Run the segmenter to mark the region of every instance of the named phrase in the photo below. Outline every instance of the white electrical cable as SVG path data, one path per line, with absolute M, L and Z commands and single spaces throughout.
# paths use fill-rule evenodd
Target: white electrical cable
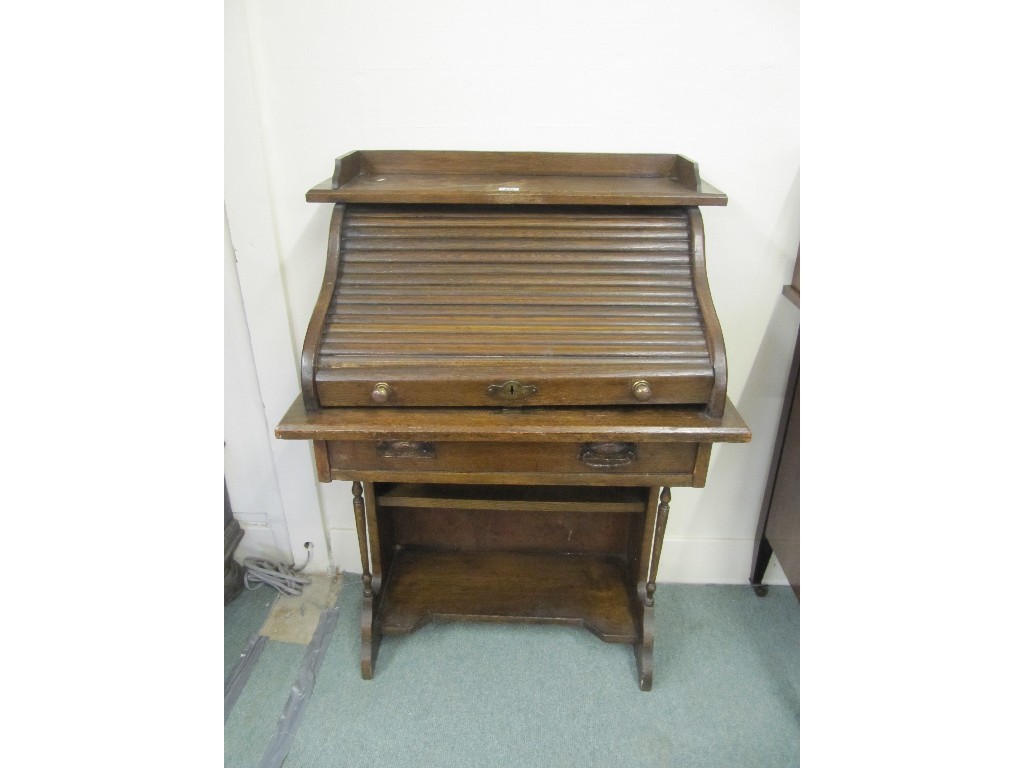
M 308 564 L 311 558 L 311 551 L 312 545 L 307 544 L 307 558 L 301 567 L 290 566 L 258 558 L 245 558 L 242 563 L 245 567 L 244 582 L 247 589 L 254 589 L 263 584 L 270 586 L 282 594 L 289 595 L 298 595 L 302 593 L 303 585 L 311 583 L 310 579 L 298 575 Z

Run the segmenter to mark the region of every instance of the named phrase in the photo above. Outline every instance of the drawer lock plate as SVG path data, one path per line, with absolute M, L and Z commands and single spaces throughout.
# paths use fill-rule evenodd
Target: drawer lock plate
M 521 382 L 512 380 L 501 384 L 493 384 L 487 387 L 487 394 L 509 400 L 514 400 L 524 398 L 537 393 L 537 387 L 533 385 L 522 384 Z

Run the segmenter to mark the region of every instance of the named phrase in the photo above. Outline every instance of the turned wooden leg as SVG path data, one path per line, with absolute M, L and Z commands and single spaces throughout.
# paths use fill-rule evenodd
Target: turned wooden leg
M 669 487 L 663 487 L 660 497 L 660 503 L 658 507 L 657 522 L 654 540 L 650 574 L 647 585 L 647 592 L 652 604 L 656 585 L 656 579 L 669 511 L 669 504 L 672 498 Z
M 640 689 L 644 691 L 651 691 L 653 680 L 653 656 L 654 634 L 653 600 L 656 587 L 656 580 L 668 515 L 671 496 L 669 488 L 665 487 L 661 491 L 659 504 L 654 508 L 648 507 L 648 521 L 645 532 L 643 563 L 650 566 L 641 575 L 637 587 L 638 606 L 636 612 L 640 639 L 634 646 Z M 654 493 L 655 489 L 651 489 L 649 505 L 653 505 L 655 501 Z
M 353 504 L 361 559 L 363 596 L 361 614 L 361 674 L 363 679 L 372 679 L 379 640 L 375 629 L 374 595 L 370 570 L 367 539 L 366 511 L 362 484 L 358 481 L 352 482 Z

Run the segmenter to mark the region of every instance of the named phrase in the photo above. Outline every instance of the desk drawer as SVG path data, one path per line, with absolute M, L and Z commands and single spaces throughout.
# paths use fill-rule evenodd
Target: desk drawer
M 697 455 L 697 443 L 569 442 L 495 442 L 382 440 L 378 441 L 330 441 L 326 443 L 328 461 L 332 475 L 364 472 L 461 473 L 503 473 L 608 475 L 693 474 Z

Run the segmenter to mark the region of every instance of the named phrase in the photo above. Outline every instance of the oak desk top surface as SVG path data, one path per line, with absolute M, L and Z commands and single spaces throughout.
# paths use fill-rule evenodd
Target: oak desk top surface
M 436 440 L 453 439 L 468 441 L 514 440 L 518 441 L 557 442 L 600 440 L 626 440 L 656 442 L 749 442 L 752 434 L 729 399 L 722 419 L 709 417 L 702 409 L 671 406 L 640 406 L 613 408 L 572 407 L 464 408 L 375 408 L 347 407 L 308 412 L 299 396 L 277 426 L 275 436 L 286 439 L 393 439 L 397 436 Z

